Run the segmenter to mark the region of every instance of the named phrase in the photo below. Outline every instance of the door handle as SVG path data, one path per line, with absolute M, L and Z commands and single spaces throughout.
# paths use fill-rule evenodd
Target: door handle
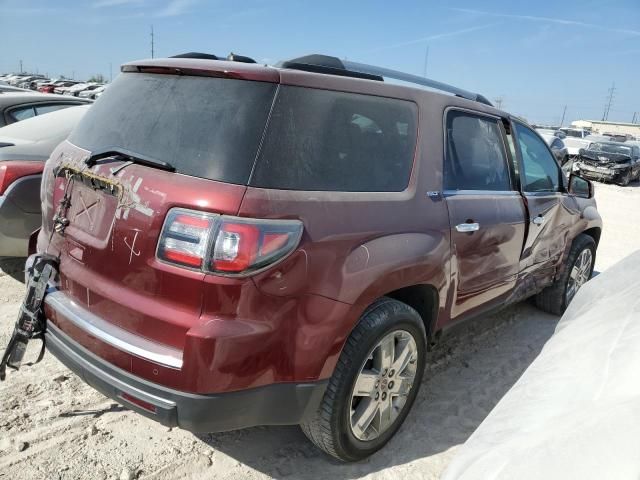
M 479 230 L 480 226 L 479 227 L 479 223 L 463 223 L 459 224 L 455 227 L 458 232 L 465 233 L 471 233 Z
M 533 219 L 532 222 L 537 225 L 539 226 L 543 224 L 545 220 L 544 217 L 545 216 L 539 215 Z

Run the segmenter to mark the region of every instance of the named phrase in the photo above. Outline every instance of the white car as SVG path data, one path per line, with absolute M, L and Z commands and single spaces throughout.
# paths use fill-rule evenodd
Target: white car
M 80 93 L 87 91 L 91 91 L 96 89 L 102 85 L 95 83 L 82 83 L 70 87 L 63 93 L 66 95 L 79 96 Z M 87 98 L 86 96 L 82 98 Z
M 99 97 L 105 89 L 107 85 L 95 85 L 94 88 L 86 89 L 80 92 L 79 91 L 78 97 L 81 98 L 95 99 Z

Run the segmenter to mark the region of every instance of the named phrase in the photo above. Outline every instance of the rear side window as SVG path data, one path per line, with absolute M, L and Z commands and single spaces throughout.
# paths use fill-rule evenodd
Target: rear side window
M 413 102 L 365 95 L 289 86 L 282 86 L 272 113 L 263 147 L 250 182 L 252 186 L 280 189 L 328 191 L 402 191 L 407 187 L 412 167 L 416 141 L 417 119 L 417 107 Z
M 35 112 L 32 106 L 28 106 L 26 107 L 22 107 L 14 109 L 10 111 L 10 115 L 14 121 L 19 121 L 24 120 L 31 117 L 35 116 Z
M 41 115 L 55 111 L 70 107 L 73 104 L 63 104 L 57 103 L 59 104 L 53 104 L 35 105 L 36 114 Z
M 69 141 L 78 146 L 91 151 L 115 147 L 121 147 L 143 156 L 170 163 L 179 173 L 237 184 L 247 184 L 276 90 L 276 84 L 223 78 L 137 73 L 123 73 L 116 78 L 109 88 L 91 108 L 71 135 Z
M 449 112 L 447 116 L 447 150 L 444 173 L 444 184 L 445 190 L 474 190 L 507 191 L 511 190 L 510 176 L 504 144 L 500 128 L 496 119 L 474 115 L 469 113 L 454 110 Z

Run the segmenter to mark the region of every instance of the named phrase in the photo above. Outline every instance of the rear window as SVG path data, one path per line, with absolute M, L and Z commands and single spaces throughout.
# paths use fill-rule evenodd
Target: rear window
M 289 86 L 281 86 L 272 114 L 264 143 L 250 183 L 255 187 L 298 190 L 337 191 L 402 191 L 407 187 L 412 167 L 416 141 L 417 119 L 417 106 L 412 102 L 373 96 Z
M 179 173 L 237 184 L 247 184 L 277 86 L 271 83 L 206 77 L 135 73 L 124 73 L 118 76 L 106 92 L 89 110 L 69 139 L 73 144 L 90 151 L 113 147 L 121 147 L 144 156 L 170 163 Z

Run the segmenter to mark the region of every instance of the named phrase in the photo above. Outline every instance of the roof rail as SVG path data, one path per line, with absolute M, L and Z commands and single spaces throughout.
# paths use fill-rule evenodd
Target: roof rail
M 278 66 L 288 68 L 328 74 L 332 74 L 372 80 L 383 81 L 385 77 L 431 88 L 450 93 L 463 98 L 492 106 L 491 102 L 483 95 L 471 92 L 434 80 L 386 68 L 344 60 L 332 56 L 313 54 L 282 62 Z

